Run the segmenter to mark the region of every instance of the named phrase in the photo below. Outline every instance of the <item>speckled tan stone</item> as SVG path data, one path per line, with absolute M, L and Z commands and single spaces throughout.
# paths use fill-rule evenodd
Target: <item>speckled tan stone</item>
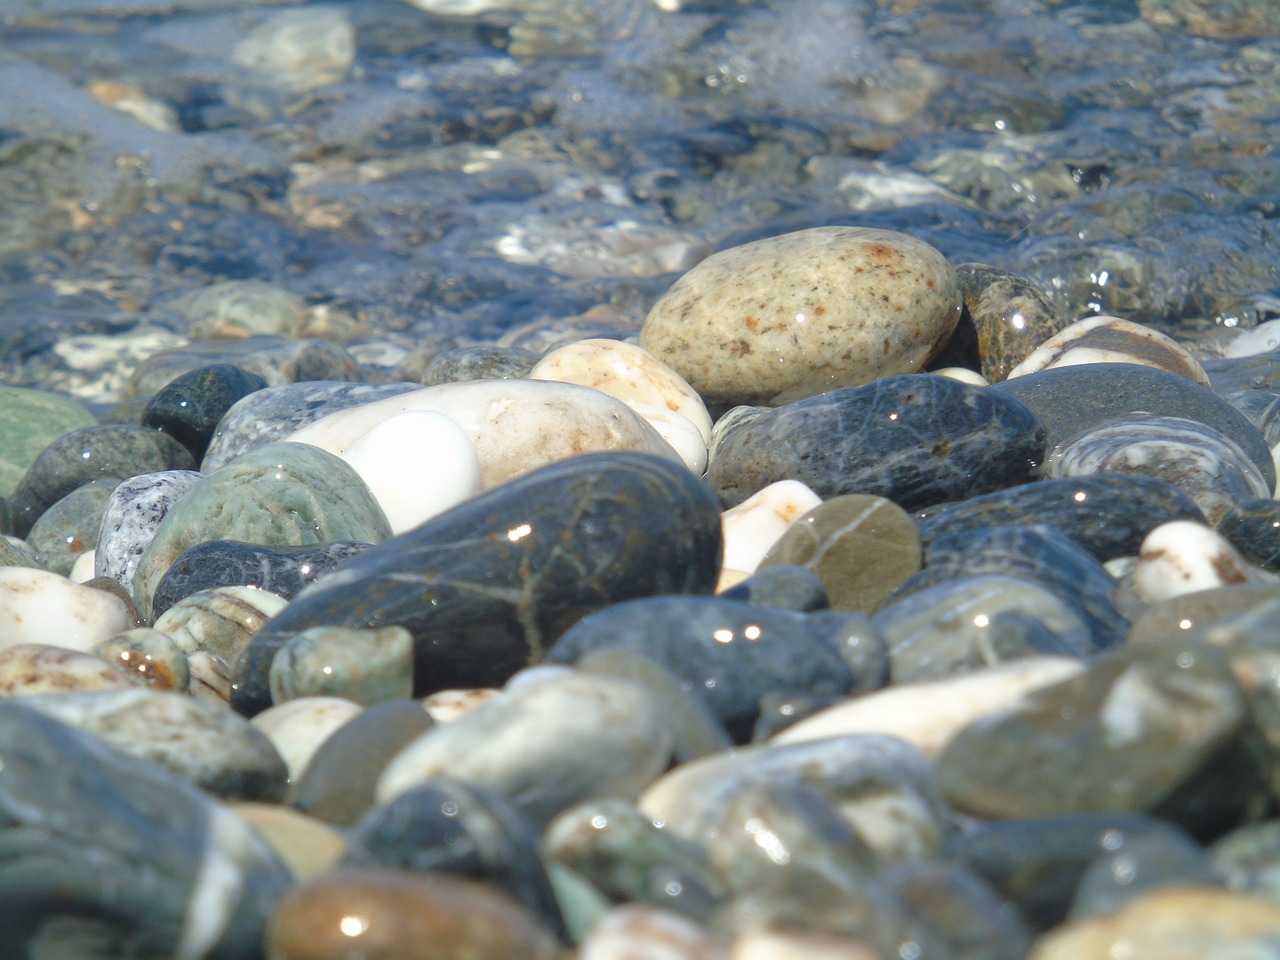
M 710 402 L 779 405 L 838 388 L 860 385 L 882 377 L 919 371 L 943 346 L 960 319 L 961 297 L 956 275 L 941 253 L 924 242 L 894 231 L 841 226 L 815 228 L 760 240 L 714 254 L 682 276 L 652 308 L 640 334 L 639 344 L 673 368 Z

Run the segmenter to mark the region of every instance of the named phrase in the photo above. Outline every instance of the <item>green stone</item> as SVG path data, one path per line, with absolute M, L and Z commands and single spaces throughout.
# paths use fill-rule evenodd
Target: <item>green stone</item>
M 366 706 L 385 701 L 411 698 L 414 657 L 412 635 L 403 627 L 392 625 L 376 629 L 330 626 L 314 627 L 294 635 L 275 654 L 269 674 L 271 693 L 275 705 L 305 696 L 338 696 Z
M 26 388 L 3 386 L 0 390 L 0 496 L 10 497 L 41 452 L 52 442 L 70 431 L 96 423 L 94 416 L 79 402 L 56 393 Z
M 902 582 L 922 568 L 922 546 L 918 528 L 913 518 L 890 500 L 875 495 L 854 494 L 834 497 L 815 507 L 790 526 L 763 558 L 759 569 L 785 564 L 803 567 L 818 575 L 826 586 L 832 609 L 870 613 Z
M 121 481 L 117 478 L 102 478 L 79 487 L 48 508 L 35 523 L 27 538 L 42 566 L 49 571 L 65 576 L 69 575 L 76 561 L 87 551 L 95 548 L 103 515 L 112 494 Z
M 376 543 L 391 535 L 384 512 L 357 473 L 345 461 L 314 446 L 279 441 L 250 452 L 206 476 L 171 507 L 140 560 L 133 585 L 140 617 L 151 620 L 151 599 L 161 579 L 180 554 L 193 545 L 218 538 L 266 546 L 320 544 L 348 540 Z

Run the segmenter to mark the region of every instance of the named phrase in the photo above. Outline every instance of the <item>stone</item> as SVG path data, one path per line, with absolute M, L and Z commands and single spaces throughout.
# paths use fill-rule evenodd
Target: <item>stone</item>
M 564 672 L 484 704 L 453 722 L 427 732 L 394 757 L 378 779 L 377 798 L 383 805 L 428 779 L 445 774 L 494 792 L 541 826 L 570 805 L 597 796 L 635 797 L 668 766 L 673 742 L 669 722 L 643 687 L 617 679 Z
M 1146 366 L 1183 376 L 1206 387 L 1210 386 L 1209 376 L 1187 349 L 1166 335 L 1149 326 L 1113 316 L 1099 315 L 1076 321 L 1045 340 L 1008 374 L 1008 380 L 1050 368 L 1096 363 L 1126 363 Z
M 985 818 L 1016 818 L 1080 812 L 1143 812 L 1169 820 L 1199 838 L 1212 838 L 1258 814 L 1265 794 L 1264 748 L 1252 720 L 1245 694 L 1221 651 L 1191 640 L 1122 647 L 1095 661 L 1083 674 L 1033 692 L 1014 708 L 986 716 L 955 735 L 936 763 L 939 788 L 958 811 Z M 1230 792 L 1220 789 L 1224 781 L 1233 784 Z
M 14 698 L 72 691 L 91 691 L 133 688 L 141 682 L 137 678 L 124 676 L 97 657 L 89 653 L 41 643 L 19 643 L 0 649 L 0 696 Z
M 1045 456 L 1044 431 L 1037 417 L 1021 404 L 990 390 L 931 375 L 887 377 L 861 387 L 842 389 L 767 411 L 737 424 L 723 435 L 710 460 L 708 479 L 725 506 L 733 506 L 768 484 L 785 479 L 800 480 L 823 498 L 856 493 L 883 496 L 907 510 L 958 500 L 1039 479 Z
M 470 380 L 509 379 L 526 378 L 541 358 L 538 353 L 517 347 L 504 347 L 493 345 L 474 345 L 455 348 L 443 351 L 432 358 L 420 375 L 421 383 L 428 386 Z
M 155 621 L 155 629 L 169 637 L 176 646 L 189 655 L 198 652 L 207 652 L 230 664 L 236 661 L 256 631 L 270 618 L 285 608 L 288 601 L 266 591 L 245 586 L 211 588 L 189 595 L 171 607 Z
M 281 898 L 272 915 L 265 941 L 266 953 L 274 960 L 348 960 L 356 950 L 364 960 L 506 960 L 515 956 L 533 960 L 559 960 L 561 952 L 556 940 L 527 910 L 489 885 L 445 874 L 417 875 L 403 871 L 367 869 L 320 876 L 293 888 Z
M 5 385 L 0 387 L 0 496 L 9 497 L 14 494 L 23 478 L 41 453 L 56 440 L 74 430 L 94 425 L 96 420 L 91 412 L 78 401 L 55 392 Z
M 1270 485 L 1275 485 L 1275 468 L 1268 444 L 1246 416 L 1215 392 L 1177 374 L 1133 364 L 1110 363 L 1063 367 L 1042 371 L 992 385 L 992 391 L 1019 399 L 1039 417 L 1046 430 L 1049 449 L 1106 420 L 1141 410 L 1159 416 L 1196 420 L 1219 431 L 1239 445 Z
M 182 552 L 161 578 L 152 600 L 152 615 L 159 619 L 175 604 L 197 593 L 215 588 L 241 586 L 255 588 L 287 600 L 296 595 L 302 588 L 336 568 L 345 560 L 367 549 L 372 544 L 356 541 L 342 541 L 320 544 L 265 546 L 228 540 L 211 540 L 195 544 Z
M 1218 0 L 1139 0 L 1138 9 L 1143 20 L 1159 27 L 1183 30 L 1194 35 L 1230 39 L 1254 39 L 1280 35 L 1280 13 L 1267 5 L 1258 6 L 1216 2 Z
M 1094 473 L 1070 478 L 1048 479 L 965 500 L 931 514 L 920 521 L 920 533 L 925 542 L 954 533 L 990 526 L 1043 524 L 1058 529 L 1094 555 L 1101 562 L 1137 554 L 1144 537 L 1160 523 L 1177 520 L 1203 521 L 1203 514 L 1187 493 L 1160 479 L 1135 473 L 1121 474 Z
M 141 424 L 167 433 L 189 450 L 196 463 L 201 461 L 221 418 L 237 401 L 267 385 L 265 378 L 229 364 L 215 364 L 182 374 L 156 392 L 144 407 L 140 420 Z
M 1219 886 L 1208 852 L 1189 837 L 1174 833 L 1158 833 L 1150 836 L 1134 838 L 1116 850 L 1106 850 L 1088 866 L 1076 887 L 1068 917 L 1072 921 L 1113 913 L 1152 890 L 1171 887 Z
M 252 336 L 273 335 L 292 337 L 300 333 L 306 307 L 301 298 L 277 286 L 258 280 L 229 280 L 203 286 L 181 296 L 171 306 L 186 322 L 188 335 L 194 339 L 221 339 L 238 340 Z
M 765 567 L 731 587 L 718 590 L 717 595 L 724 599 L 740 600 L 760 606 L 803 612 L 830 609 L 830 604 L 825 585 L 818 575 L 804 567 L 786 564 L 779 564 Z
M 306 696 L 339 696 L 363 705 L 409 697 L 412 692 L 414 655 L 412 635 L 404 627 L 393 625 L 375 629 L 323 626 L 301 631 L 284 643 L 273 658 L 269 678 L 273 704 Z
M 268 673 L 276 650 L 294 634 L 314 626 L 404 626 L 413 635 L 416 655 L 414 695 L 458 687 L 487 686 L 503 682 L 522 666 L 539 661 L 545 650 L 573 623 L 589 612 L 626 599 L 665 593 L 710 593 L 720 568 L 720 509 L 706 487 L 682 466 L 652 455 L 619 452 L 579 457 L 541 469 L 475 498 L 405 534 L 374 546 L 302 591 L 255 637 L 237 668 L 236 708 L 251 714 L 269 704 Z
M 296 881 L 305 881 L 328 872 L 338 863 L 346 849 L 346 839 L 338 830 L 316 819 L 279 805 L 242 801 L 230 804 L 231 811 L 248 825 L 273 851 Z
M 135 626 L 127 604 L 120 598 L 106 591 L 75 583 L 65 577 L 47 571 L 23 567 L 0 567 L 0 649 L 25 643 L 50 644 L 84 652 L 114 634 Z
M 203 477 L 196 471 L 161 471 L 134 476 L 115 487 L 104 511 L 96 542 L 94 561 L 94 575 L 101 577 L 110 577 L 131 593 L 138 563 L 169 509 Z
M 271 84 L 293 91 L 304 91 L 338 82 L 347 76 L 355 56 L 355 31 L 345 12 L 339 9 L 319 8 L 313 10 L 297 9 L 271 12 L 237 43 L 231 53 L 231 62 L 256 74 Z
M 962 293 L 965 309 L 953 342 L 960 337 L 963 330 L 971 323 L 981 372 L 987 384 L 1007 379 L 1011 370 L 1037 347 L 1060 330 L 1065 324 L 1046 295 L 1029 280 L 984 264 L 966 263 L 955 267 Z
M 132 679 L 141 679 L 144 684 L 152 689 L 182 692 L 187 691 L 190 680 L 190 669 L 186 655 L 166 634 L 151 628 L 135 628 L 118 633 L 95 645 L 90 652 L 112 666 L 119 672 Z
M 586 933 L 577 952 L 578 960 L 620 960 L 625 957 L 635 960 L 658 960 L 673 954 L 685 960 L 730 960 L 725 947 L 709 932 L 691 919 L 671 910 L 640 904 L 624 904 L 610 909 Z M 871 960 L 869 955 L 853 960 Z
M 287 765 L 289 782 L 294 782 L 301 776 L 322 744 L 332 734 L 361 713 L 363 708 L 354 702 L 336 697 L 307 697 L 292 700 L 264 711 L 252 719 L 253 725 L 269 739 Z
M 1280 585 L 1269 583 L 1245 583 L 1176 595 L 1148 606 L 1134 621 L 1127 642 L 1138 643 L 1161 641 L 1176 637 L 1205 635 L 1215 624 L 1232 619 L 1236 615 L 1264 607 L 1272 601 L 1280 599 Z
M 1171 597 L 1225 586 L 1253 583 L 1280 583 L 1275 576 L 1251 566 L 1226 539 L 1207 526 L 1189 521 L 1164 523 L 1151 531 L 1143 541 L 1132 579 L 1137 594 L 1146 603 L 1153 604 Z
M 942 348 L 958 322 L 962 300 L 953 269 L 939 252 L 919 239 L 891 231 L 852 227 L 820 227 L 763 239 L 711 255 L 679 279 L 652 307 L 640 333 L 640 345 L 677 370 L 709 403 L 778 405 L 882 378 L 919 371 Z
M 920 529 L 910 515 L 886 498 L 863 494 L 850 494 L 830 498 L 801 516 L 768 548 L 761 565 L 764 570 L 779 564 L 799 566 L 814 571 L 822 580 L 832 608 L 871 614 L 901 582 L 920 570 L 923 558 Z
M 0 811 L 0 849 L 8 866 L 0 880 L 0 897 L 11 906 L 0 915 L 0 942 L 17 955 L 89 956 L 250 957 L 259 955 L 268 912 L 290 881 L 287 871 L 250 828 L 207 794 L 155 765 L 131 757 L 18 702 L 0 699 Z
M 164 434 L 132 424 L 99 424 L 71 431 L 53 442 L 39 455 L 22 480 L 12 498 L 14 533 L 25 537 L 41 514 L 60 499 L 86 483 L 105 477 L 130 477 L 154 471 L 190 469 L 195 465 L 190 453 L 176 441 Z
M 213 539 L 229 539 L 275 546 L 326 543 L 351 540 L 376 542 L 390 535 L 387 518 L 357 474 L 340 459 L 318 448 L 296 443 L 281 443 L 259 448 L 207 475 L 170 507 L 138 564 L 133 585 L 135 601 L 145 622 L 153 619 L 151 600 L 161 579 L 180 554 L 194 544 Z
M 821 498 L 806 486 L 798 481 L 785 480 L 768 485 L 739 504 L 725 511 L 722 516 L 722 527 L 724 535 L 724 570 L 740 572 L 745 575 L 753 573 L 769 549 L 798 518 L 821 503 Z
M 1280 527 L 1280 502 L 1272 498 L 1247 498 L 1233 504 L 1223 515 L 1217 525 L 1217 532 L 1228 541 L 1249 563 L 1274 573 L 1280 572 L 1280 538 L 1276 535 Z
M 1280 887 L 1280 821 L 1272 819 L 1257 823 L 1247 824 L 1232 831 L 1212 844 L 1208 849 L 1214 874 L 1223 885 L 1234 891 L 1257 894 L 1275 902 L 1277 891 Z
M 278 802 L 285 796 L 287 773 L 285 763 L 265 736 L 224 705 L 179 694 L 134 687 L 127 689 L 52 694 L 31 699 L 30 706 L 73 728 L 95 736 L 122 752 L 157 765 L 218 798 Z
M 65 576 L 69 575 L 77 560 L 88 550 L 94 549 L 103 516 L 114 490 L 119 482 L 117 478 L 101 478 L 79 487 L 49 507 L 33 525 L 27 537 L 28 542 L 35 551 L 39 562 L 46 569 Z

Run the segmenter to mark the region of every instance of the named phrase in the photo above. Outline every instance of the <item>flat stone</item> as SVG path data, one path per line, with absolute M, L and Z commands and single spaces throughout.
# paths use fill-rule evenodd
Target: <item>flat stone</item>
M 959 320 L 962 299 L 953 269 L 936 249 L 913 237 L 891 231 L 851 227 L 820 227 L 763 239 L 711 255 L 679 279 L 652 307 L 640 335 L 640 345 L 668 363 L 709 402 L 719 404 L 755 403 L 777 405 L 890 376 L 919 371 L 943 346 Z
M 1146 366 L 1183 376 L 1206 387 L 1210 386 L 1209 378 L 1199 363 L 1185 347 L 1151 327 L 1114 316 L 1100 315 L 1076 321 L 1045 340 L 1007 375 L 1011 379 L 1050 368 L 1097 363 L 1127 363 Z
M 336 829 L 314 818 L 279 805 L 240 800 L 229 805 L 232 812 L 248 825 L 276 854 L 295 880 L 304 881 L 323 874 L 333 868 L 341 858 L 346 848 L 346 838 Z

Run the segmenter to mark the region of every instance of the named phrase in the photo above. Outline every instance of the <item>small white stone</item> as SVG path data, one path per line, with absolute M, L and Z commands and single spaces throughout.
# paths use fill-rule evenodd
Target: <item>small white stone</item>
M 441 691 L 428 695 L 421 700 L 422 706 L 437 724 L 446 724 L 452 722 L 491 700 L 502 695 L 502 691 L 495 688 L 473 688 L 471 689 L 454 689 Z
M 83 584 L 95 578 L 95 550 L 91 549 L 83 552 L 76 560 L 69 574 L 69 579 L 76 583 Z
M 758 930 L 742 934 L 732 944 L 728 960 L 878 960 L 881 954 L 865 943 L 825 934 L 764 930 Z
M 1184 594 L 1240 583 L 1280 582 L 1278 578 L 1248 563 L 1230 543 L 1213 529 L 1192 521 L 1174 521 L 1158 526 L 1149 532 L 1141 545 L 1138 562 L 1133 572 L 1133 585 L 1139 597 L 1148 604 Z
M 1209 378 L 1199 363 L 1185 347 L 1155 329 L 1119 317 L 1103 315 L 1084 319 L 1069 325 L 1042 343 L 1009 373 L 1008 379 L 1051 368 L 1094 363 L 1127 363 L 1147 366 L 1184 376 L 1206 387 L 1210 386 Z
M 723 946 L 706 930 L 689 918 L 673 911 L 650 904 L 631 903 L 614 907 L 599 917 L 584 937 L 576 953 L 577 960 L 728 960 L 728 955 Z
M 270 708 L 256 715 L 251 721 L 272 743 L 288 766 L 290 782 L 296 781 L 324 741 L 346 723 L 362 712 L 363 708 L 353 701 L 337 697 L 302 697 Z
M 822 503 L 822 499 L 801 481 L 784 480 L 768 485 L 740 504 L 722 513 L 722 527 L 724 542 L 723 569 L 753 573 L 767 552 L 796 520 Z
M 1227 344 L 1224 350 L 1224 356 L 1230 358 L 1244 357 L 1272 351 L 1280 346 L 1280 320 L 1272 320 L 1260 324 L 1251 330 L 1242 333 Z
M 982 717 L 1015 705 L 1033 690 L 1070 678 L 1085 669 L 1082 662 L 1071 658 L 1043 656 L 1016 660 L 941 680 L 896 685 L 836 704 L 800 721 L 771 738 L 771 744 L 789 744 L 853 734 L 885 734 L 903 739 L 931 757 L 936 757 L 959 730 Z
M 947 377 L 960 382 L 978 386 L 988 386 L 988 382 L 982 374 L 978 372 L 964 367 L 954 366 L 929 371 L 935 375 Z
M 394 534 L 400 534 L 480 492 L 480 462 L 473 443 L 457 424 L 442 414 L 424 411 L 411 411 L 393 416 L 377 424 L 351 444 L 341 456 L 363 479 L 386 515 Z
M 66 577 L 43 570 L 23 567 L 0 567 L 0 649 L 26 643 L 45 644 L 86 652 L 107 638 L 134 626 L 124 601 L 113 594 L 77 583 Z

